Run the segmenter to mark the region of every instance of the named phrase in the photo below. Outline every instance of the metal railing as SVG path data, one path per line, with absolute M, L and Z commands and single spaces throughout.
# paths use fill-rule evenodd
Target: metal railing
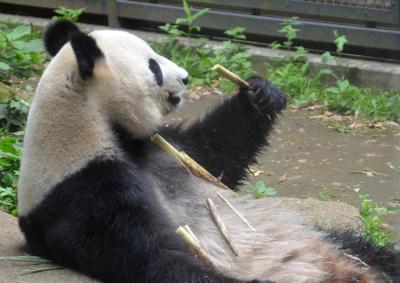
M 333 42 L 333 30 L 337 30 L 341 34 L 345 34 L 349 40 L 350 50 L 361 53 L 370 50 L 383 57 L 400 58 L 400 0 L 246 0 L 189 0 L 190 4 L 196 9 L 207 7 L 211 8 L 205 15 L 195 21 L 207 31 L 221 32 L 227 29 L 238 26 L 246 28 L 246 32 L 252 39 L 266 42 L 270 39 L 282 38 L 282 33 L 278 32 L 285 17 L 298 16 L 302 22 L 298 39 L 307 46 L 316 47 Z M 184 16 L 181 0 L 158 0 L 139 1 L 115 0 L 0 0 L 0 12 L 3 3 L 18 6 L 26 6 L 52 9 L 62 6 L 74 8 L 86 7 L 86 12 L 91 14 L 107 16 L 110 25 L 117 26 L 122 18 L 154 23 L 174 22 L 176 18 Z

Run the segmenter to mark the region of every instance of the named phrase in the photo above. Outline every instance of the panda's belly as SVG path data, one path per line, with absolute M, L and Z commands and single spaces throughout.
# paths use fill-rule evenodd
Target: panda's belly
M 219 270 L 236 278 L 247 279 L 267 279 L 278 282 L 336 282 L 332 279 L 339 274 L 344 274 L 354 278 L 361 278 L 364 274 L 346 258 L 340 255 L 336 248 L 328 244 L 322 240 L 322 234 L 302 225 L 302 219 L 290 212 L 270 203 L 268 199 L 256 200 L 249 200 L 242 197 L 237 197 L 234 193 L 192 176 L 183 171 L 183 175 L 157 179 L 157 186 L 160 202 L 168 214 L 175 229 L 179 226 L 188 224 L 198 238 L 214 264 Z M 235 257 L 213 221 L 204 202 L 204 198 L 211 198 L 216 205 L 231 236 L 233 244 L 240 253 Z M 252 231 L 219 197 L 216 192 L 220 193 L 231 202 L 236 209 L 249 221 L 256 231 Z
M 363 272 L 339 253 L 336 248 L 323 241 L 323 235 L 304 226 L 301 218 L 293 213 L 271 203 L 267 199 L 251 200 L 236 196 L 234 193 L 191 175 L 177 163 L 164 156 L 158 156 L 151 164 L 163 164 L 162 168 L 157 166 L 148 169 L 154 183 L 156 193 L 159 198 L 159 202 L 170 218 L 174 230 L 180 226 L 188 224 L 199 240 L 214 264 L 219 270 L 236 278 L 247 279 L 267 279 L 278 282 L 336 282 L 339 275 L 348 278 L 362 278 L 368 271 Z M 212 219 L 209 211 L 204 202 L 205 198 L 212 198 L 231 236 L 233 244 L 240 254 L 234 255 Z M 252 231 L 218 196 L 217 192 L 221 193 L 249 221 L 256 231 Z M 160 158 L 165 158 L 160 162 Z
M 323 281 L 325 274 L 313 260 L 321 257 L 315 249 L 316 242 L 320 242 L 319 235 L 313 232 L 305 233 L 305 228 L 300 226 L 295 219 L 277 207 L 271 207 L 267 201 L 250 201 L 243 198 L 234 197 L 232 193 L 209 184 L 204 184 L 197 187 L 191 187 L 192 193 L 186 192 L 181 192 L 181 196 L 174 199 L 170 199 L 165 202 L 165 207 L 168 211 L 175 226 L 188 224 L 198 238 L 217 268 L 237 278 L 248 279 L 267 279 L 279 282 L 314 282 Z M 204 199 L 210 197 L 216 205 L 231 236 L 233 244 L 240 254 L 235 256 L 212 219 L 209 212 L 204 203 Z M 222 193 L 245 217 L 255 228 L 255 233 L 216 195 L 216 191 Z

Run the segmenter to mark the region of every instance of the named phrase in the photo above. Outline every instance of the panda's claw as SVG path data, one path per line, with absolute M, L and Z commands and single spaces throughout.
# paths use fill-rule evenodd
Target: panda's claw
M 247 91 L 251 99 L 253 106 L 264 114 L 275 114 L 280 112 L 286 107 L 287 103 L 287 99 L 285 94 L 279 89 L 274 86 L 268 81 L 263 78 L 258 76 L 253 76 L 255 77 L 251 77 L 247 80 L 251 86 L 252 86 L 253 90 Z

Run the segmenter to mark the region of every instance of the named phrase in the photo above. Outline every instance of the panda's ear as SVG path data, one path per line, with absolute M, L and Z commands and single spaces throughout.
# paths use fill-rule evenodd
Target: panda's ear
M 71 34 L 71 45 L 74 51 L 77 61 L 80 73 L 83 79 L 86 79 L 92 76 L 96 60 L 104 56 L 102 52 L 97 45 L 96 41 L 90 36 L 80 32 L 81 33 Z
M 64 45 L 69 41 L 70 41 L 72 47 L 76 57 L 80 73 L 83 79 L 86 79 L 92 76 L 96 60 L 104 55 L 103 54 L 97 45 L 95 40 L 87 34 L 82 33 L 79 29 L 73 22 L 65 20 L 61 20 L 50 25 L 47 29 L 44 36 L 44 43 L 47 51 L 54 57 Z
M 73 22 L 66 20 L 61 20 L 56 22 L 49 25 L 46 30 L 44 36 L 44 44 L 48 53 L 52 56 L 55 56 L 62 47 L 69 41 L 72 34 L 76 33 L 80 33 L 79 29 Z

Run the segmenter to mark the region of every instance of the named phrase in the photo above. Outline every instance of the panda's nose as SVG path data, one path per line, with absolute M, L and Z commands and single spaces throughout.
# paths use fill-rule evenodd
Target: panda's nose
M 189 81 L 189 76 L 186 77 L 182 79 L 183 84 L 187 85 Z

